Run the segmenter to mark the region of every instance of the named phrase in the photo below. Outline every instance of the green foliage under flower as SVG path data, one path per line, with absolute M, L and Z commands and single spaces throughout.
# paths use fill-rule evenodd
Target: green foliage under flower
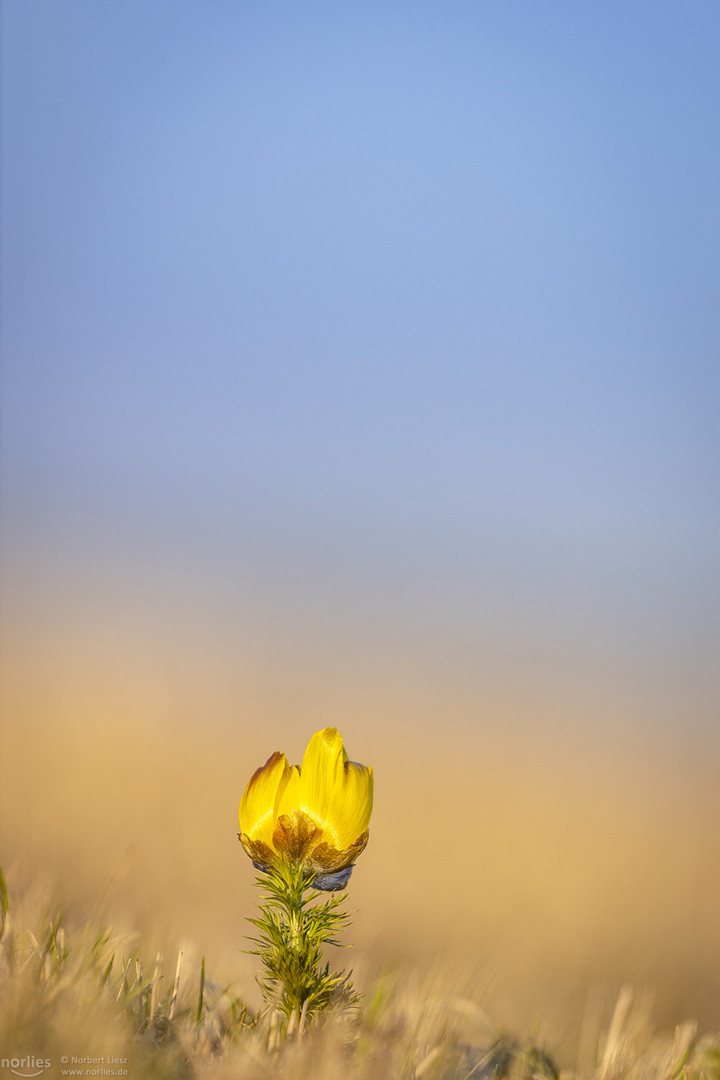
M 335 894 L 322 901 L 302 865 L 298 863 L 278 862 L 268 873 L 258 877 L 256 883 L 267 899 L 260 906 L 260 916 L 248 920 L 261 932 L 253 940 L 259 948 L 252 951 L 261 958 L 264 970 L 259 982 L 267 1002 L 279 1011 L 287 1021 L 289 1033 L 300 1028 L 319 1013 L 333 1006 L 346 1008 L 357 1003 L 359 999 L 352 986 L 350 973 L 332 973 L 328 962 L 323 963 L 323 945 L 339 946 L 338 936 L 349 922 L 348 914 L 341 909 L 347 894 Z

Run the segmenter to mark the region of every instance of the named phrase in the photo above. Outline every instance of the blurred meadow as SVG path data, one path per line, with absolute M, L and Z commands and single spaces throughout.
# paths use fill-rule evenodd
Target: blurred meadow
M 2 530 L 0 854 L 17 941 L 28 950 L 62 974 L 56 924 L 44 953 L 38 928 L 59 913 L 69 940 L 111 926 L 128 957 L 165 958 L 147 1001 L 170 988 L 179 947 L 195 994 L 201 966 L 255 1013 L 262 1005 L 246 937 L 255 905 L 252 868 L 237 840 L 237 807 L 247 780 L 275 749 L 297 763 L 313 730 L 337 725 L 352 758 L 375 767 L 376 796 L 369 843 L 349 881 L 352 950 L 342 957 L 366 993 L 369 1055 L 351 1076 L 491 1076 L 473 1057 L 443 1058 L 450 1013 L 458 1055 L 504 1031 L 538 1041 L 572 1075 L 629 1076 L 622 1017 L 647 1014 L 670 1042 L 632 1076 L 680 1075 L 693 1021 L 701 1032 L 720 1032 L 720 561 L 720 321 L 718 8 L 712 4 L 576 7 L 553 3 L 271 6 L 40 2 L 2 5 Z M 47 1034 L 35 989 L 12 999 L 6 986 L 0 1054 L 60 1053 L 69 1032 L 106 1054 L 125 1037 L 88 1031 L 70 1005 L 62 1036 Z M 393 1058 L 394 1031 L 423 1015 L 439 1025 Z M 250 1042 L 242 1076 L 276 1075 Z M 324 1076 L 300 1056 L 280 1076 Z M 717 1076 L 702 1051 L 686 1076 Z M 164 1076 L 150 1056 L 135 1071 Z M 329 1077 L 338 1065 L 335 1043 L 325 1056 Z

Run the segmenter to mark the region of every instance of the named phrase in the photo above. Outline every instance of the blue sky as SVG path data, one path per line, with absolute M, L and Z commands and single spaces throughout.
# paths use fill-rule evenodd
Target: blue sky
M 3 19 L 2 156 L 3 455 L 5 575 L 19 593 L 49 573 L 91 592 L 100 576 L 141 597 L 157 575 L 202 600 L 221 591 L 239 620 L 247 603 L 300 635 L 316 618 L 330 635 L 373 620 L 391 636 L 416 632 L 430 649 L 456 649 L 468 662 L 497 637 L 520 650 L 538 648 L 649 673 L 674 667 L 709 685 L 716 662 L 719 616 L 720 286 L 720 10 L 715 3 L 315 3 L 5 2 Z

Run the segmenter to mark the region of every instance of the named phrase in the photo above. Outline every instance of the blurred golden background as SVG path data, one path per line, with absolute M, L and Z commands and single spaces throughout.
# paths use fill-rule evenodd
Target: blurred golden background
M 711 731 L 703 739 L 667 724 L 669 702 L 647 688 L 644 697 L 586 685 L 500 670 L 481 687 L 454 687 L 456 671 L 423 665 L 393 673 L 378 649 L 349 657 L 331 643 L 308 640 L 292 651 L 279 635 L 271 656 L 252 644 L 252 634 L 234 636 L 231 663 L 221 636 L 190 652 L 176 623 L 162 626 L 99 616 L 96 623 L 45 611 L 41 623 L 29 619 L 4 650 L 0 851 L 11 894 L 31 890 L 49 906 L 64 904 L 72 921 L 91 918 L 143 932 L 142 942 L 171 952 L 182 941 L 206 955 L 209 973 L 234 982 L 257 1004 L 253 959 L 242 952 L 254 907 L 253 870 L 237 841 L 237 804 L 251 772 L 276 748 L 298 762 L 311 731 L 328 724 L 340 727 L 351 756 L 375 766 L 376 796 L 370 843 L 350 879 L 350 908 L 355 912 L 350 959 L 364 984 L 387 970 L 434 972 L 477 1000 L 499 1026 L 534 1024 L 571 1044 L 578 1036 L 590 1001 L 611 1003 L 623 982 L 653 991 L 655 1015 L 666 1026 L 691 1017 L 712 1029 L 720 1006 L 720 943 L 717 744 Z

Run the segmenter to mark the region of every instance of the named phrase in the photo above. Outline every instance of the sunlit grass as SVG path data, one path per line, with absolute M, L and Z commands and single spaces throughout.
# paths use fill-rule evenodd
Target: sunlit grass
M 568 1063 L 561 1071 L 554 1046 L 538 1045 L 530 1033 L 499 1031 L 479 1003 L 453 987 L 453 972 L 449 967 L 432 980 L 420 979 L 411 968 L 395 967 L 368 985 L 359 1008 L 334 1008 L 318 1025 L 289 1037 L 273 1009 L 252 1007 L 236 986 L 215 981 L 203 958 L 189 961 L 182 946 L 164 957 L 149 940 L 87 918 L 76 926 L 72 911 L 45 911 L 29 898 L 16 904 L 11 887 L 0 878 L 0 1050 L 3 1058 L 31 1055 L 53 1062 L 45 1076 L 62 1076 L 62 1057 L 115 1059 L 129 1076 L 164 1078 L 183 1076 L 302 1080 L 324 1080 L 341 1076 L 347 1080 L 501 1080 L 530 1080 L 563 1077 L 567 1080 L 642 1080 L 664 1077 L 680 1080 L 718 1080 L 720 1076 L 720 1042 L 687 1021 L 665 1035 L 654 1033 L 647 997 L 624 988 L 604 1030 L 598 1032 L 588 1060 Z

